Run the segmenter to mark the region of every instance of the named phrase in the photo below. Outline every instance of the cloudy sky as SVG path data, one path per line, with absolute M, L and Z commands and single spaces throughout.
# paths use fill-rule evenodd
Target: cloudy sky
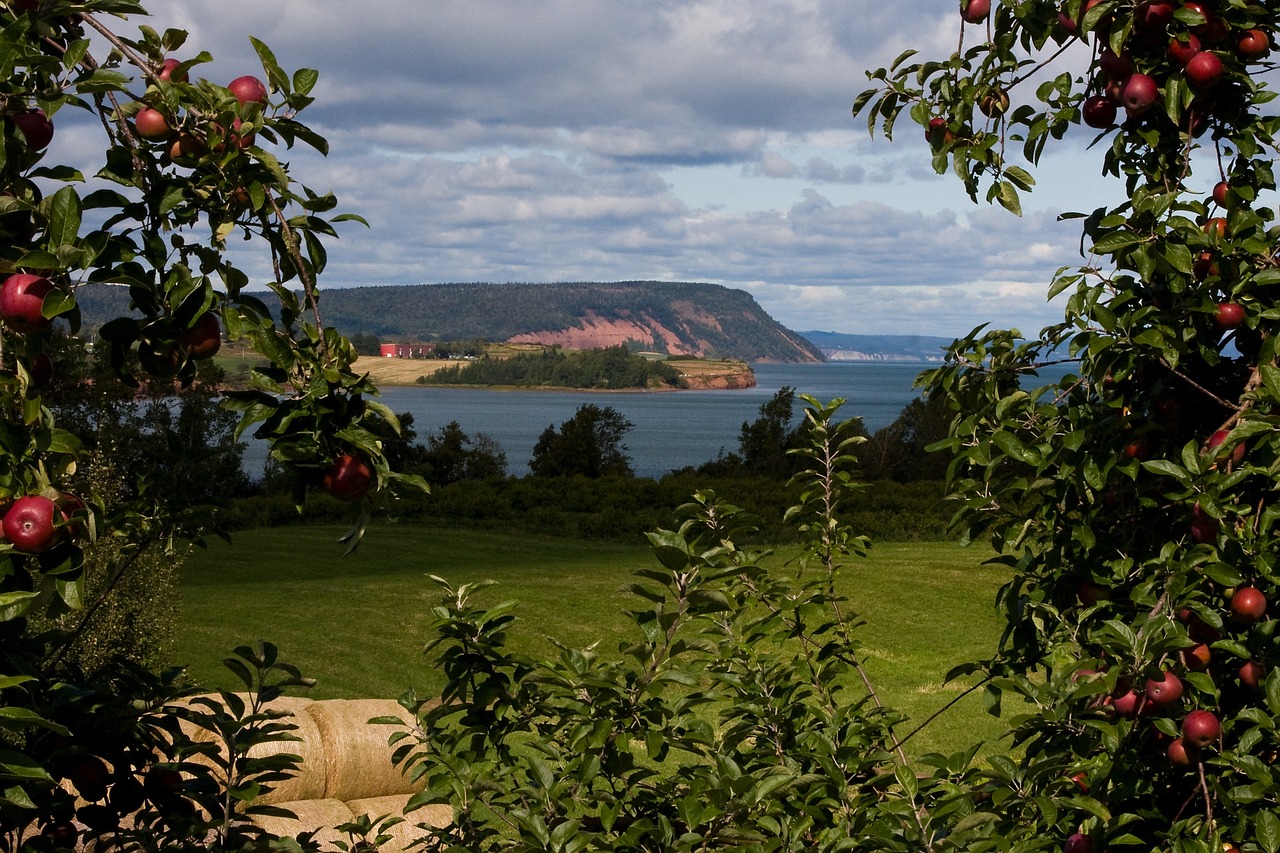
M 1096 177 L 1101 156 L 1083 138 L 1043 163 L 1023 217 L 968 201 L 954 177 L 934 175 L 921 131 L 906 122 L 894 143 L 871 135 L 849 109 L 869 70 L 887 64 L 908 46 L 941 58 L 954 48 L 958 23 L 956 0 L 374 0 L 356 5 L 349 0 L 151 0 L 152 26 L 189 30 L 187 56 L 206 48 L 218 59 L 203 75 L 222 82 L 244 73 L 261 73 L 247 37 L 251 33 L 271 45 L 285 69 L 318 68 L 317 103 L 302 115 L 333 144 L 328 160 L 288 152 L 295 174 L 314 189 L 337 192 L 343 209 L 363 215 L 373 227 L 346 226 L 330 251 L 327 287 L 460 281 L 697 280 L 744 288 L 774 317 L 795 330 L 960 335 L 983 321 L 1033 332 L 1062 316 L 1043 296 L 1054 269 L 1078 261 L 1078 224 L 1057 221 L 1062 210 L 1091 210 L 1116 190 Z

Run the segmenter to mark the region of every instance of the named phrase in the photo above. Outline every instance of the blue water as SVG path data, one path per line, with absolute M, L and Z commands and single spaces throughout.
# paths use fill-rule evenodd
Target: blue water
M 753 364 L 758 386 L 743 390 L 613 393 L 558 391 L 524 391 L 453 388 L 401 387 L 384 389 L 380 400 L 398 413 L 411 412 L 419 442 L 453 420 L 469 435 L 485 432 L 506 451 L 509 473 L 519 476 L 528 472 L 528 461 L 539 435 L 548 425 L 560 426 L 583 404 L 611 406 L 634 424 L 624 440 L 637 475 L 656 477 L 674 469 L 713 460 L 721 451 L 735 451 L 741 425 L 758 417 L 760 407 L 785 385 L 825 402 L 840 396 L 848 401 L 841 410 L 842 417 L 861 417 L 869 433 L 890 424 L 919 392 L 912 384 L 924 365 L 844 362 L 819 364 Z M 246 467 L 256 476 L 265 460 L 265 446 L 255 442 L 246 455 Z

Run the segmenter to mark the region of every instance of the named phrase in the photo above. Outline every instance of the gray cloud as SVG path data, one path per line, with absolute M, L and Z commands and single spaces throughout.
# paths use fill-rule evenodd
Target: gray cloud
M 910 46 L 936 56 L 955 48 L 955 3 L 933 0 L 658 0 L 633 4 L 586 0 L 374 0 L 355 9 L 348 0 L 224 0 L 217 5 L 151 0 L 152 26 L 190 29 L 185 56 L 207 48 L 218 58 L 206 74 L 217 81 L 256 71 L 249 33 L 269 43 L 285 68 L 318 68 L 317 103 L 303 114 L 333 145 L 327 160 L 298 149 L 287 154 L 296 175 L 370 221 L 370 230 L 347 224 L 330 252 L 329 286 L 455 281 L 538 281 L 648 278 L 710 280 L 747 288 L 781 321 L 797 328 L 963 334 L 979 312 L 1044 318 L 1043 289 L 1053 270 L 1075 257 L 1075 231 L 1047 212 L 1017 217 L 983 208 L 937 209 L 938 188 L 955 182 L 933 174 L 922 139 L 906 131 L 896 144 L 869 141 L 848 110 L 868 68 L 884 65 Z M 724 203 L 690 202 L 688 181 L 724 181 Z M 260 257 L 244 260 L 257 276 L 270 274 Z

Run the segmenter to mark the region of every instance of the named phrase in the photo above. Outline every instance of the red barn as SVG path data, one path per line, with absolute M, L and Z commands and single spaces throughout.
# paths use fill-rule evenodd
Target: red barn
M 408 343 L 398 342 L 396 343 L 381 343 L 380 348 L 381 356 L 389 358 L 420 358 L 427 357 L 435 350 L 435 345 L 431 343 Z

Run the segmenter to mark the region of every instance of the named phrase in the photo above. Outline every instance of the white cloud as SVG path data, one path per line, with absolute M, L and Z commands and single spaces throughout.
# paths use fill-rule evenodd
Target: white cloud
M 217 5 L 151 0 L 152 26 L 191 29 L 184 57 L 206 48 L 218 58 L 207 75 L 221 81 L 256 69 L 249 33 L 269 43 L 285 68 L 318 68 L 317 103 L 302 115 L 331 140 L 328 160 L 297 150 L 287 154 L 295 174 L 317 190 L 336 192 L 342 209 L 365 215 L 372 227 L 343 226 L 325 274 L 329 286 L 437 281 L 537 281 L 653 278 L 715 281 L 749 288 L 766 309 L 794 328 L 963 334 L 985 310 L 995 322 L 1053 319 L 1042 298 L 1050 274 L 1075 257 L 1077 228 L 1055 220 L 1056 195 L 1025 200 L 1025 218 L 964 203 L 952 177 L 935 176 L 924 141 L 905 124 L 894 144 L 869 137 L 849 109 L 868 68 L 886 64 L 908 47 L 941 57 L 955 48 L 955 3 L 926 0 L 663 0 L 632 4 L 585 0 L 374 0 L 356 9 L 346 0 L 225 0 Z M 1072 193 L 1086 182 L 1074 175 L 1061 183 Z

